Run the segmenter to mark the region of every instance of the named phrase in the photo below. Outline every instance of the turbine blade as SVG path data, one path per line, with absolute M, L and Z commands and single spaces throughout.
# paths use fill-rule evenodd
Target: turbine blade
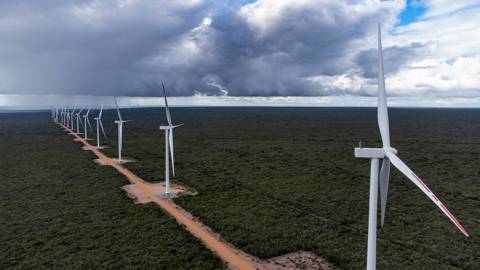
M 169 125 L 172 126 L 171 116 L 170 114 L 167 98 L 166 91 L 163 83 L 162 81 L 162 86 L 164 94 L 165 105 L 166 115 L 167 120 Z
M 90 122 L 88 118 L 86 118 L 86 121 L 91 130 L 93 130 Z
M 425 184 L 411 169 L 392 152 L 386 150 L 385 153 L 390 160 L 392 164 L 406 176 L 410 180 L 424 193 L 437 205 L 440 209 L 455 225 L 465 236 L 469 237 L 469 235 L 464 228 L 460 223 L 450 212 L 442 203 L 436 196 Z
M 380 185 L 381 205 L 381 225 L 383 228 L 384 224 L 384 221 L 386 209 L 387 199 L 388 193 L 388 189 L 390 170 L 390 160 L 387 158 L 383 158 L 382 162 L 382 166 L 380 171 L 379 180 Z
M 99 124 L 101 128 L 103 134 L 105 138 L 107 137 L 105 131 L 101 120 L 99 118 L 98 122 L 99 120 Z
M 378 103 L 377 114 L 378 124 L 381 135 L 383 146 L 385 148 L 391 147 L 390 146 L 389 121 L 385 86 L 384 72 L 383 61 L 383 56 L 381 38 L 381 33 L 380 22 L 378 25 Z
M 175 176 L 174 161 L 174 154 L 173 137 L 173 129 L 170 129 L 169 132 L 169 140 L 170 156 L 171 160 L 172 172 L 173 176 Z
M 113 99 L 114 97 L 114 101 L 116 106 L 117 113 L 120 121 L 124 121 L 123 120 L 121 116 L 117 101 L 116 102 L 116 98 L 114 95 Z
M 100 120 L 103 112 L 103 106 L 102 104 L 101 109 L 99 113 L 98 117 Z

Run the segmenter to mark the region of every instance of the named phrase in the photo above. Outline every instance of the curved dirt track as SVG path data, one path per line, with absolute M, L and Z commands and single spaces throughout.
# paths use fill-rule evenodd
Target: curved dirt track
M 177 205 L 171 199 L 162 199 L 154 194 L 153 190 L 148 183 L 124 167 L 120 164 L 116 163 L 110 158 L 104 154 L 98 149 L 90 144 L 71 130 L 59 123 L 58 124 L 75 137 L 75 141 L 83 143 L 85 147 L 84 149 L 93 152 L 104 165 L 112 166 L 118 171 L 127 177 L 130 182 L 137 185 L 147 193 L 151 200 L 159 206 L 170 215 L 180 224 L 184 225 L 187 230 L 193 235 L 199 239 L 211 250 L 225 262 L 227 263 L 230 269 L 259 269 L 263 268 L 258 264 L 259 260 L 252 256 L 245 253 L 229 244 L 218 235 L 208 229 L 208 227 L 196 219 L 185 210 Z

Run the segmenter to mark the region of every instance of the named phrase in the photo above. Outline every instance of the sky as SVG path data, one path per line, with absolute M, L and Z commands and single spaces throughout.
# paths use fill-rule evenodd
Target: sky
M 161 83 L 164 82 L 174 105 L 234 105 L 361 106 L 374 104 L 377 87 L 377 22 L 381 23 L 385 63 L 387 92 L 393 104 L 409 106 L 477 106 L 480 94 L 480 0 L 409 0 L 405 1 L 307 0 L 208 1 L 200 0 L 167 1 L 125 0 L 87 0 L 43 1 L 31 0 L 9 1 L 0 0 L 0 106 L 32 105 L 41 102 L 46 105 L 111 100 L 100 96 L 123 96 L 124 105 L 160 105 Z

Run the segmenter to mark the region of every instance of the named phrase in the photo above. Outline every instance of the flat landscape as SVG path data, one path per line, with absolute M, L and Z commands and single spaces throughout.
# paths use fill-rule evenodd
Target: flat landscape
M 222 262 L 203 246 L 201 242 L 185 231 L 154 205 L 134 205 L 120 188 L 128 182 L 126 178 L 110 167 L 99 166 L 92 162 L 94 155 L 81 149 L 79 144 L 48 119 L 48 115 L 44 113 L 22 113 L 18 114 L 0 114 L 0 167 L 1 171 L 0 206 L 0 269 L 202 269 L 224 269 Z
M 175 130 L 175 160 L 176 176 L 173 181 L 196 190 L 198 195 L 178 198 L 173 200 L 239 249 L 261 258 L 270 258 L 301 250 L 311 251 L 343 269 L 365 269 L 368 213 L 369 160 L 354 159 L 353 150 L 361 140 L 364 147 L 377 147 L 381 146 L 376 119 L 376 110 L 372 108 L 172 108 L 173 124 L 186 124 Z M 111 168 L 99 166 L 92 162 L 93 154 L 81 150 L 80 145 L 51 121 L 49 113 L 0 114 L 1 175 L 0 210 L 4 218 L 0 222 L 0 268 L 84 268 L 101 266 L 107 268 L 128 267 L 174 269 L 214 269 L 224 267 L 219 259 L 191 235 L 154 205 L 136 205 L 119 189 L 128 181 Z M 392 170 L 385 226 L 378 230 L 377 269 L 480 269 L 480 171 L 478 165 L 480 157 L 480 110 L 456 109 L 390 109 L 391 138 L 401 157 L 425 182 L 467 229 L 472 237 L 466 239 L 422 192 L 396 170 Z M 165 118 L 163 108 L 151 109 L 123 109 L 123 119 L 132 120 L 124 125 L 124 156 L 137 161 L 124 165 L 146 181 L 158 182 L 164 179 L 164 133 L 157 129 Z M 108 156 L 116 157 L 115 111 L 107 110 L 103 119 L 108 136 L 106 143 L 111 147 L 103 150 Z

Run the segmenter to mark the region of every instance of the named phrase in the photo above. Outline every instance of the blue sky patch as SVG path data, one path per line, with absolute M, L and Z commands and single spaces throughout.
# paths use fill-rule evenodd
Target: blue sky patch
M 416 0 L 407 0 L 407 4 L 405 9 L 400 13 L 398 25 L 406 25 L 411 23 L 417 21 L 417 19 L 425 13 L 427 9 L 425 5 L 420 2 L 422 1 Z

